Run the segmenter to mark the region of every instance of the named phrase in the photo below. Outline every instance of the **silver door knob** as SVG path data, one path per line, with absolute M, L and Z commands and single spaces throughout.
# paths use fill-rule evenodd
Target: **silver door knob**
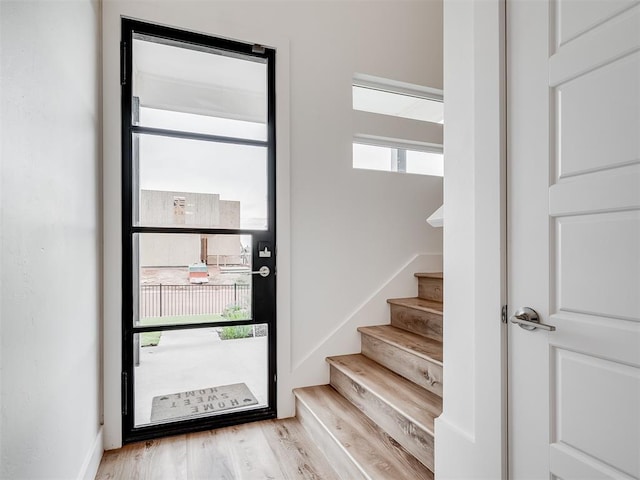
M 511 322 L 518 325 L 523 329 L 531 331 L 540 328 L 549 331 L 555 331 L 557 327 L 545 324 L 540 322 L 539 317 L 536 311 L 528 307 L 520 307 L 510 319 Z
M 251 274 L 255 275 L 259 275 L 262 277 L 266 277 L 270 274 L 270 270 L 268 266 L 263 266 L 257 271 L 252 271 Z

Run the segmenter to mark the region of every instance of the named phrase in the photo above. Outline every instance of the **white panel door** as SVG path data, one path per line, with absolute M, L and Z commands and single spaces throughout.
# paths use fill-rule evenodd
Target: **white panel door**
M 542 323 L 554 326 L 556 331 L 525 329 L 510 321 L 509 331 L 509 394 L 510 476 L 514 479 L 640 478 L 640 0 L 507 0 L 508 222 L 509 315 L 522 306 L 536 310 Z

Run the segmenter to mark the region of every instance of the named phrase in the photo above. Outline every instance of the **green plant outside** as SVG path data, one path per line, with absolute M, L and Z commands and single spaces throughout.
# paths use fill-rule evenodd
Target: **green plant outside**
M 248 338 L 253 336 L 253 329 L 251 325 L 247 326 L 235 326 L 223 327 L 219 333 L 219 337 L 223 340 L 234 339 Z
M 223 311 L 222 315 L 225 319 L 232 320 L 245 320 L 250 319 L 250 315 L 248 309 L 242 306 L 238 305 L 233 305 L 228 307 Z
M 222 327 L 219 331 L 219 336 L 221 340 L 236 339 L 247 338 L 253 336 L 253 330 L 252 326 L 231 326 L 227 327 Z M 225 319 L 232 320 L 243 320 L 250 319 L 250 315 L 248 309 L 240 305 L 231 305 L 223 311 L 222 315 Z
M 140 335 L 141 348 L 142 347 L 157 346 L 160 341 L 162 332 L 158 331 L 152 332 L 145 332 Z

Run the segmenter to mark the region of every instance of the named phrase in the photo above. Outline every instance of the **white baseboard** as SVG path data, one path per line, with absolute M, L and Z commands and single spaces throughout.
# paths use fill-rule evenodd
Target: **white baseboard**
M 90 450 L 87 455 L 78 475 L 78 480 L 94 480 L 96 476 L 104 451 L 103 428 L 104 427 L 100 426 L 98 433 Z

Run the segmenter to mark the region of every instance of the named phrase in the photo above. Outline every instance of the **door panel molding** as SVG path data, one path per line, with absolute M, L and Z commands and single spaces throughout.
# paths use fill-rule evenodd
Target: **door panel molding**
M 549 58 L 549 85 L 554 87 L 605 65 L 634 52 L 640 48 L 640 3 L 617 17 L 599 25 L 592 30 L 573 41 L 558 48 L 555 54 Z
M 510 307 L 530 306 L 541 313 L 543 322 L 556 326 L 555 333 L 523 332 L 510 328 L 511 475 L 517 478 L 584 478 L 595 477 L 636 478 L 640 476 L 640 302 L 640 146 L 637 140 L 640 118 L 640 1 L 540 1 L 514 0 L 508 3 L 510 40 L 513 49 L 509 56 L 510 142 L 509 271 Z
M 576 449 L 564 444 L 553 444 L 550 448 L 550 463 L 551 469 L 554 473 L 551 478 L 555 479 L 570 478 L 613 478 L 621 480 L 636 480 L 637 477 L 627 475 L 603 463 L 595 461 L 592 457 Z
M 640 278 L 637 274 L 638 267 L 633 257 L 640 258 L 640 211 L 623 211 L 556 218 L 556 260 L 555 305 L 558 310 L 572 311 L 599 316 L 636 321 L 640 321 Z
M 549 212 L 552 217 L 560 217 L 565 216 L 640 209 L 640 192 L 637 187 L 640 182 L 640 164 L 616 168 L 610 168 L 605 171 L 584 173 L 577 177 L 573 177 L 565 181 L 560 181 L 549 188 Z
M 557 0 L 556 4 L 557 26 L 557 33 L 556 37 L 560 46 L 592 30 L 602 23 L 610 19 L 636 4 L 638 0 L 610 0 L 606 2 L 578 2 L 570 0 Z
M 577 175 L 584 172 L 601 170 L 640 162 L 640 144 L 637 140 L 637 135 L 640 129 L 640 52 L 636 52 L 609 63 L 556 87 L 556 101 L 555 138 L 561 139 L 556 148 L 559 178 Z M 588 122 L 580 121 L 588 118 Z
M 550 316 L 549 322 L 558 325 L 563 325 L 554 334 L 551 345 L 575 351 L 590 352 L 593 356 L 631 365 L 640 365 L 640 323 L 632 321 L 618 320 L 607 317 L 593 316 L 575 312 L 559 312 Z
M 601 465 L 617 465 L 619 470 L 631 475 L 637 470 L 638 462 L 636 447 L 638 443 L 640 415 L 637 407 L 640 403 L 640 370 L 631 366 L 594 356 L 589 352 L 578 352 L 556 347 L 551 347 L 551 364 L 552 378 L 555 382 L 554 394 L 551 400 L 552 410 L 551 414 L 552 422 L 551 432 L 552 444 L 561 444 L 569 446 L 584 453 Z M 611 436 L 617 437 L 613 442 Z

